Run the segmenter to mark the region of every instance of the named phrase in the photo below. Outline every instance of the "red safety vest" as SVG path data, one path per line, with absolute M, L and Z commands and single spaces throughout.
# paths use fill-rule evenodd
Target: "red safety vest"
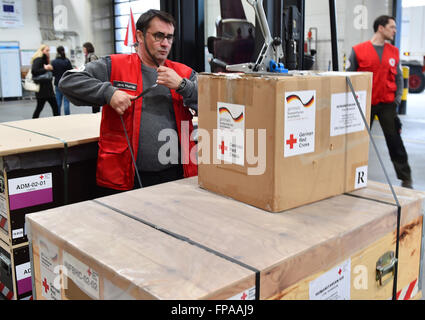
M 102 116 L 99 141 L 99 147 L 96 178 L 98 186 L 121 190 L 131 190 L 134 185 L 135 170 L 120 117 L 111 106 L 105 105 L 102 109 Z M 137 97 L 143 90 L 143 86 L 141 66 L 141 60 L 137 54 L 119 54 L 111 56 L 111 83 L 123 91 Z M 180 139 L 183 164 L 184 177 L 197 176 L 197 164 L 192 162 L 190 158 L 191 149 L 196 148 L 196 142 L 190 140 L 190 136 L 193 130 L 192 115 L 187 107 L 183 107 L 183 97 L 174 90 L 170 90 L 171 92 L 178 133 Z M 142 97 L 131 104 L 122 117 L 125 124 L 134 154 L 135 159 L 137 159 L 142 108 Z M 174 70 L 183 78 L 189 78 L 192 72 L 191 68 L 179 63 L 167 60 L 164 65 Z
M 380 103 L 392 103 L 395 99 L 395 93 L 397 89 L 397 85 L 395 80 L 397 72 L 397 68 L 399 61 L 399 52 L 397 48 L 391 44 L 385 43 L 385 44 L 381 61 L 371 41 L 366 41 L 353 47 L 359 67 L 358 67 L 357 71 L 366 71 L 373 72 L 372 103 L 372 105 L 376 105 Z

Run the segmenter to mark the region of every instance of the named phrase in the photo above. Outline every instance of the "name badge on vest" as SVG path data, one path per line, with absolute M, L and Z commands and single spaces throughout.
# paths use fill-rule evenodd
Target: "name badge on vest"
M 130 83 L 126 82 L 118 81 L 114 81 L 113 84 L 113 86 L 119 89 L 121 89 L 135 91 L 137 90 L 137 84 Z

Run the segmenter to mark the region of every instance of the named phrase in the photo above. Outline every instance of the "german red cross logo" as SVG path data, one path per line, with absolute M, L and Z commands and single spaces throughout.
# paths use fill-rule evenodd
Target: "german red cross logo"
M 44 280 L 42 284 L 45 290 L 45 292 L 46 294 L 49 290 L 49 285 L 47 284 L 47 280 L 45 277 Z
M 297 142 L 297 139 L 295 139 L 293 133 L 292 135 L 291 133 L 290 138 L 289 140 L 286 140 L 286 144 L 289 145 L 290 145 L 290 149 L 293 149 L 294 148 L 294 144 L 298 143 Z
M 223 140 L 219 148 L 221 150 L 221 154 L 224 155 L 225 151 L 228 149 L 225 145 L 224 141 Z

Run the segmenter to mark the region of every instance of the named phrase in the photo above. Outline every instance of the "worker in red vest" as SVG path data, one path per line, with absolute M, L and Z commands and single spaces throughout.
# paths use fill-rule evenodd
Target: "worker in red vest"
M 110 55 L 89 63 L 81 70 L 75 70 L 65 73 L 58 86 L 74 105 L 103 105 L 99 144 L 96 179 L 101 191 L 98 195 L 107 195 L 140 187 L 139 180 L 144 187 L 197 175 L 197 164 L 193 156 L 196 143 L 191 137 L 193 129 L 191 110 L 197 111 L 197 73 L 188 66 L 167 59 L 174 41 L 175 19 L 164 11 L 150 10 L 140 16 L 136 24 L 138 47 L 137 53 Z M 157 85 L 148 94 L 136 99 L 144 90 Z M 124 125 L 127 132 L 127 138 L 124 129 Z
M 377 115 L 382 128 L 393 165 L 397 174 L 397 178 L 401 180 L 403 187 L 412 188 L 411 170 L 408 161 L 408 156 L 401 137 L 401 123 L 396 110 L 401 101 L 403 86 L 403 81 L 399 58 L 399 49 L 386 41 L 393 41 L 396 33 L 396 23 L 394 17 L 384 15 L 377 18 L 374 23 L 374 34 L 371 40 L 359 44 L 353 47 L 349 60 L 349 71 L 366 71 L 373 72 L 372 103 L 370 123 L 371 128 L 375 116 Z

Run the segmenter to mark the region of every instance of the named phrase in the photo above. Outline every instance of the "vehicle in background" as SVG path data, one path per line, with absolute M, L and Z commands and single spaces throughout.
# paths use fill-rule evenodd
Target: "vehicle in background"
M 404 7 L 402 13 L 401 44 L 400 43 L 401 65 L 409 67 L 409 93 L 420 93 L 424 91 L 425 87 L 425 6 L 419 6 L 415 7 Z

